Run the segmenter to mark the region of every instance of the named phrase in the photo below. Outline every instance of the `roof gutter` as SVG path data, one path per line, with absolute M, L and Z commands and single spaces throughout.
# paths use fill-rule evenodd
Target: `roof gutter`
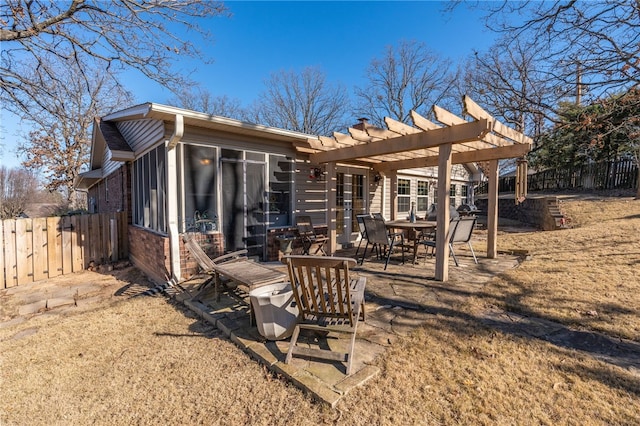
M 184 117 L 180 114 L 175 114 L 175 122 L 174 131 L 168 142 L 167 146 L 167 150 L 173 150 L 177 144 L 182 138 L 184 134 Z
M 180 253 L 178 223 L 178 194 L 177 185 L 178 181 L 176 152 L 175 148 L 184 135 L 184 117 L 180 114 L 176 114 L 174 121 L 174 132 L 166 143 L 167 179 L 167 213 L 169 233 L 171 279 L 175 279 L 178 283 L 181 277 L 180 262 Z

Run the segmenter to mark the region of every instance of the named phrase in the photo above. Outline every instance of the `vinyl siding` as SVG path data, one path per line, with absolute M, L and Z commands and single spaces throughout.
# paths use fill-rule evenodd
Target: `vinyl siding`
M 164 139 L 166 129 L 163 121 L 148 119 L 137 120 L 118 122 L 117 125 L 118 129 L 135 153 L 136 157 L 143 153 Z

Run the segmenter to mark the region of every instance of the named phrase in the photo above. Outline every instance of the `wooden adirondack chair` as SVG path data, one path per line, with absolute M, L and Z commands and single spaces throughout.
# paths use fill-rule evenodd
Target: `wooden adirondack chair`
M 366 278 L 351 278 L 350 268 L 356 264 L 355 259 L 339 257 L 302 256 L 284 256 L 288 269 L 289 277 L 300 315 L 292 336 L 285 363 L 289 363 L 294 355 L 299 355 L 336 361 L 347 362 L 346 375 L 352 373 L 357 325 L 360 318 L 365 319 L 364 294 Z M 350 343 L 347 351 L 343 353 L 324 349 L 308 348 L 296 345 L 301 329 L 350 334 Z

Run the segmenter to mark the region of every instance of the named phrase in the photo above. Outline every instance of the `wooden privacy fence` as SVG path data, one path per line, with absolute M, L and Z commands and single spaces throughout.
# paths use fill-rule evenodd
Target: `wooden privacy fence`
M 40 218 L 10 219 L 0 221 L 0 288 L 12 287 L 61 275 L 85 270 L 92 261 L 99 264 L 128 258 L 128 243 L 127 212 L 114 213 Z

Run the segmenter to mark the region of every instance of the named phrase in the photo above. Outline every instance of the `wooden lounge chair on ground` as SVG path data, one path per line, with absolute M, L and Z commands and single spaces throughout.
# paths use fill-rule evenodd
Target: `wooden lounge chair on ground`
M 285 363 L 289 364 L 294 355 L 324 359 L 343 362 L 347 362 L 346 375 L 352 374 L 357 325 L 360 318 L 365 319 L 364 294 L 366 278 L 352 278 L 349 268 L 356 264 L 355 259 L 340 257 L 301 256 L 285 256 L 284 259 L 287 264 L 289 277 L 300 315 L 292 336 Z M 350 334 L 350 343 L 345 353 L 325 349 L 301 347 L 297 345 L 298 338 L 302 329 Z
M 228 262 L 247 261 L 247 250 L 240 250 L 211 259 L 204 251 L 197 241 L 188 233 L 182 235 L 183 242 L 190 254 L 198 264 L 202 274 L 210 275 L 208 279 L 197 287 L 197 293 L 194 299 L 198 299 L 207 289 L 209 285 L 213 282 L 215 286 L 216 299 L 219 299 L 219 286 L 221 283 L 226 286 L 226 282 L 223 282 L 216 275 L 216 266 L 223 263 Z M 221 282 L 215 283 L 216 279 Z
M 315 247 L 314 255 L 320 252 L 326 256 L 327 254 L 324 248 L 325 243 L 328 241 L 328 237 L 316 234 L 310 216 L 306 215 L 297 215 L 295 221 L 298 235 L 302 244 L 303 254 L 311 255 L 311 249 Z

